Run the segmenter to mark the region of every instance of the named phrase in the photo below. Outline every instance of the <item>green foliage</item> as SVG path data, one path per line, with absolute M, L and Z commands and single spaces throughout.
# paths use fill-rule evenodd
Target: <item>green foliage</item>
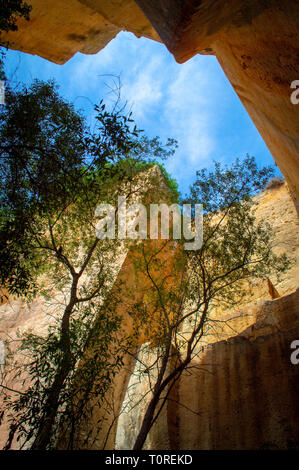
M 98 124 L 94 133 L 90 131 L 82 114 L 74 109 L 72 105 L 59 96 L 57 88 L 52 81 L 46 83 L 35 80 L 30 88 L 24 87 L 19 90 L 6 89 L 6 105 L 0 111 L 0 169 L 2 176 L 0 187 L 1 265 L 1 282 L 12 294 L 22 294 L 32 292 L 35 277 L 42 268 L 41 260 L 31 248 L 36 245 L 32 232 L 48 230 L 45 224 L 57 217 L 66 217 L 79 227 L 84 225 L 80 219 L 85 217 L 90 219 L 91 212 L 100 200 L 111 199 L 112 189 L 120 183 L 131 179 L 139 172 L 150 166 L 149 161 L 161 154 L 162 159 L 172 153 L 169 142 L 165 150 L 157 139 L 151 140 L 143 136 L 139 137 L 136 127 L 131 128 L 131 118 L 108 112 L 103 103 L 96 107 Z M 71 204 L 73 208 L 75 201 L 77 205 L 76 214 L 68 211 Z M 67 231 L 61 225 L 57 224 L 57 229 Z
M 194 203 L 195 202 L 204 204 L 204 211 L 211 213 L 223 210 L 231 204 L 237 204 L 244 200 L 247 200 L 255 194 L 261 191 L 268 180 L 274 173 L 274 169 L 270 166 L 259 169 L 254 158 L 247 155 L 243 161 L 236 159 L 234 163 L 230 166 L 222 167 L 220 163 L 214 162 L 214 170 L 208 172 L 206 168 L 196 172 L 196 180 L 190 189 L 190 193 L 186 199 L 186 202 Z
M 178 183 L 175 178 L 172 178 L 171 176 L 166 170 L 163 164 L 161 163 L 157 163 L 161 170 L 165 180 L 167 186 L 174 197 L 174 202 L 176 202 L 178 203 L 180 199 L 180 193 L 178 187 Z
M 2 176 L 0 184 L 0 281 L 11 293 L 21 295 L 42 293 L 50 306 L 54 291 L 60 306 L 57 326 L 45 337 L 26 335 L 19 350 L 33 360 L 15 371 L 27 371 L 31 381 L 29 388 L 16 401 L 7 396 L 7 409 L 12 408 L 11 437 L 16 433 L 23 442 L 29 441 L 34 448 L 47 449 L 54 445 L 58 426 L 68 430 L 71 422 L 72 432 L 65 437 L 71 447 L 79 423 L 86 419 L 90 410 L 87 405 L 93 399 L 96 406 L 100 406 L 113 377 L 121 365 L 124 345 L 117 340 L 119 321 L 115 313 L 116 298 L 112 302 L 115 308 L 103 307 L 102 302 L 107 296 L 115 275 L 115 259 L 118 254 L 119 242 L 112 240 L 98 240 L 95 233 L 95 209 L 99 203 L 115 203 L 119 194 L 125 191 L 128 197 L 137 190 L 134 186 L 136 176 L 152 166 L 159 155 L 164 159 L 173 153 L 171 140 L 164 148 L 158 139 L 149 139 L 138 131 L 131 118 L 107 110 L 103 103 L 96 107 L 96 128 L 92 131 L 88 128 L 84 116 L 60 96 L 54 83 L 35 80 L 31 86 L 15 90 L 8 87 L 6 91 L 6 104 L 0 111 L 0 169 Z M 93 383 L 99 379 L 96 389 Z
M 18 28 L 16 22 L 18 17 L 22 17 L 28 21 L 30 12 L 32 7 L 22 0 L 0 0 L 0 34 L 2 30 L 6 32 L 11 31 L 16 31 Z
M 230 308 L 247 295 L 248 287 L 244 282 L 249 282 L 254 279 L 259 278 L 263 279 L 270 275 L 280 277 L 288 268 L 290 264 L 289 258 L 283 254 L 279 256 L 275 254 L 275 235 L 270 224 L 262 220 L 256 221 L 255 210 L 256 203 L 253 196 L 262 190 L 265 184 L 273 174 L 273 168 L 269 167 L 258 169 L 254 158 L 247 156 L 243 161 L 237 160 L 229 167 L 223 167 L 215 162 L 215 170 L 208 173 L 205 169 L 197 173 L 197 178 L 190 190 L 190 195 L 186 200 L 190 203 L 201 202 L 204 208 L 203 227 L 203 243 L 200 250 L 188 253 L 191 263 L 194 263 L 199 271 L 196 282 L 195 296 L 202 295 L 207 286 L 210 300 L 213 304 L 222 304 L 222 309 L 226 306 Z

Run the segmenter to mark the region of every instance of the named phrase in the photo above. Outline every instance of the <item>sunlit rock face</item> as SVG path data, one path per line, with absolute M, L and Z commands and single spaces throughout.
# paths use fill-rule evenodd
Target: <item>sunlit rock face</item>
M 122 30 L 129 30 L 137 35 L 159 40 L 158 35 L 140 9 L 133 0 L 64 0 L 63 2 L 55 0 L 30 0 L 26 3 L 33 5 L 29 23 L 21 18 L 18 23 L 19 28 L 17 32 L 6 34 L 5 39 L 9 41 L 11 48 L 38 55 L 54 62 L 62 64 L 68 60 L 77 52 L 88 54 L 94 54 L 103 48 Z
M 196 365 L 200 368 L 190 376 L 185 374 L 180 381 L 177 392 L 181 403 L 194 412 L 190 412 L 180 407 L 176 409 L 177 425 L 173 432 L 176 437 L 176 444 L 179 449 L 281 449 L 299 448 L 299 413 L 298 398 L 299 366 L 291 363 L 291 343 L 299 338 L 299 289 L 296 292 L 273 301 L 261 301 L 255 308 L 256 322 L 240 334 L 228 339 L 217 342 L 204 349 L 201 358 Z
M 47 287 L 47 297 L 39 295 L 31 302 L 9 296 L 0 306 L 0 341 L 7 342 L 11 351 L 15 352 L 24 333 L 31 333 L 43 336 L 47 335 L 49 327 L 60 321 L 69 298 L 69 285 L 65 286 L 63 292 L 51 278 L 44 275 L 39 280 L 39 287 Z M 75 449 L 113 449 L 115 445 L 116 424 L 134 366 L 134 357 L 128 353 L 123 359 L 124 365 L 118 372 L 113 380 L 113 385 L 106 394 L 104 402 L 100 407 L 90 402 L 91 417 L 85 427 L 78 430 L 74 444 Z M 134 263 L 136 254 L 134 250 L 134 242 L 128 245 L 125 241 L 106 254 L 106 262 L 109 267 L 110 275 L 107 281 L 108 295 L 120 299 L 115 308 L 122 321 L 118 335 L 126 337 L 132 333 L 132 318 L 128 312 L 144 293 L 142 289 L 146 289 L 146 281 L 140 277 L 136 280 Z M 146 171 L 139 174 L 135 181 L 136 194 L 133 193 L 132 200 L 128 198 L 128 205 L 132 203 L 141 203 L 148 204 L 149 199 L 154 203 L 159 203 L 161 197 L 166 204 L 171 204 L 172 195 L 167 186 L 160 168 L 156 165 Z M 0 364 L 0 385 L 22 392 L 28 388 L 30 378 L 27 371 L 21 377 L 15 377 L 14 363 L 8 359 L 4 365 Z M 9 433 L 9 424 L 5 415 L 0 424 L 0 449 L 6 444 Z M 12 359 L 18 364 L 24 364 L 24 356 L 18 352 Z M 142 331 L 138 340 L 139 346 L 148 340 L 148 336 Z M 57 445 L 58 449 L 64 449 L 66 445 L 64 439 L 58 439 Z M 12 449 L 20 449 L 21 442 L 14 440 L 12 444 Z M 82 276 L 81 281 L 82 285 L 89 282 L 90 278 L 87 274 Z M 4 393 L 0 386 L 0 411 L 3 401 Z M 168 261 L 171 256 L 171 252 L 164 255 Z M 6 294 L 5 289 L 1 289 L 1 295 Z M 154 244 L 159 244 L 159 240 L 153 240 Z M 5 355 L 9 349 L 5 348 Z M 126 195 L 126 187 L 123 190 Z M 104 423 L 99 426 L 99 422 Z
M 134 371 L 130 378 L 118 421 L 115 444 L 115 448 L 119 450 L 128 450 L 133 448 L 136 439 L 148 404 L 153 395 L 151 391 L 157 377 L 158 371 L 158 367 L 157 358 L 159 354 L 155 349 L 151 349 L 149 343 L 146 343 L 140 347 L 138 353 Z M 145 443 L 144 449 L 165 448 L 170 448 L 168 432 L 164 433 L 167 426 L 167 414 L 165 408 L 161 414 L 158 421 L 153 428 L 154 432 L 149 434 Z M 145 372 L 150 367 L 150 373 Z
M 299 291 L 298 287 L 299 275 L 299 221 L 286 184 L 281 184 L 256 196 L 257 208 L 256 217 L 270 223 L 276 236 L 276 253 L 284 251 L 294 259 L 292 267 L 277 284 L 273 279 L 255 282 L 242 303 L 233 311 L 214 310 L 205 328 L 205 334 L 198 348 L 198 356 L 192 363 L 193 368 L 184 373 L 174 388 L 162 414 L 150 432 L 144 449 L 236 449 L 285 448 L 299 446 L 299 408 L 297 399 L 299 378 L 299 365 L 292 364 L 290 358 L 292 351 L 290 347 L 292 341 L 299 339 Z M 116 435 L 116 449 L 132 449 L 139 430 L 147 404 L 151 396 L 147 369 L 157 357 L 158 352 L 144 344 L 138 354 L 134 372 L 131 376 L 119 419 Z

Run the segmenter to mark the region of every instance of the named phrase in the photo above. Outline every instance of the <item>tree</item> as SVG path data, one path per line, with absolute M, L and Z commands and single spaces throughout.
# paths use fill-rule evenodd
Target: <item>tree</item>
M 32 296 L 37 292 L 50 299 L 53 289 L 61 293 L 62 312 L 55 327 L 51 326 L 47 338 L 29 334 L 22 340 L 21 349 L 31 359 L 25 366 L 32 380 L 29 387 L 12 405 L 10 395 L 6 402 L 15 410 L 11 417 L 11 432 L 7 449 L 16 433 L 32 443 L 32 449 L 47 449 L 54 445 L 59 424 L 68 417 L 75 426 L 74 408 L 80 409 L 79 418 L 83 418 L 85 405 L 94 393 L 93 380 L 96 375 L 102 379 L 102 389 L 96 391 L 100 401 L 122 361 L 118 339 L 119 318 L 113 314 L 114 309 L 103 306 L 103 300 L 109 291 L 114 274 L 113 264 L 119 245 L 115 240 L 99 239 L 95 232 L 95 209 L 99 203 L 116 203 L 119 192 L 125 188 L 127 197 L 142 191 L 142 186 L 136 187 L 135 176 L 151 167 L 156 158 L 165 158 L 173 153 L 174 141 L 169 141 L 164 147 L 158 139 L 150 140 L 138 131 L 131 118 L 116 111 L 108 112 L 102 102 L 95 107 L 97 125 L 93 133 L 87 126 L 83 115 L 60 96 L 53 82 L 34 81 L 31 87 L 18 90 L 6 89 L 6 106 L 0 110 L 1 164 L 2 177 L 0 189 L 1 213 L 0 233 L 1 239 L 1 283 L 13 294 Z M 85 351 L 92 343 L 93 351 L 89 359 L 82 360 Z M 110 353 L 108 346 L 111 342 L 115 344 Z M 77 370 L 79 362 L 84 366 Z
M 18 17 L 22 17 L 28 21 L 32 7 L 22 0 L 0 0 L 0 47 L 8 47 L 8 42 L 2 40 L 2 32 L 17 31 L 18 29 L 16 22 Z M 5 80 L 6 78 L 4 70 L 4 53 L 2 49 L 0 52 L 0 80 Z
M 255 278 L 266 278 L 269 274 L 278 276 L 286 270 L 290 263 L 286 255 L 276 256 L 274 248 L 274 236 L 269 225 L 255 219 L 255 202 L 252 196 L 262 189 L 273 172 L 271 168 L 258 168 L 253 158 L 248 156 L 242 161 L 237 160 L 231 167 L 222 167 L 217 162 L 213 171 L 202 170 L 197 173 L 197 177 L 185 202 L 192 203 L 202 203 L 204 207 L 203 224 L 203 242 L 201 248 L 191 251 L 184 251 L 182 243 L 165 240 L 160 240 L 158 245 L 149 241 L 136 248 L 135 263 L 137 285 L 134 290 L 143 289 L 144 297 L 136 301 L 131 314 L 135 319 L 135 331 L 145 331 L 145 341 L 150 352 L 149 356 L 154 358 L 150 364 L 144 364 L 141 359 L 139 367 L 139 374 L 148 379 L 149 387 L 146 393 L 149 398 L 134 447 L 135 451 L 142 449 L 149 431 L 160 415 L 173 387 L 184 371 L 191 367 L 192 360 L 200 354 L 200 342 L 206 334 L 216 308 L 233 309 L 248 292 L 248 285 Z
M 32 7 L 22 0 L 1 0 L 0 5 L 0 31 L 6 31 L 4 32 L 12 31 L 16 31 L 18 28 L 16 24 L 17 17 L 24 17 L 28 22 L 30 12 Z

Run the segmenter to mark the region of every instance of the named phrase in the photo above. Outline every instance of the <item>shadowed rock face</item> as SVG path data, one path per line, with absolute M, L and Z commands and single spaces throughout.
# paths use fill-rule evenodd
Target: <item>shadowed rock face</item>
M 273 301 L 262 302 L 256 307 L 257 321 L 249 328 L 239 335 L 224 341 L 216 342 L 204 350 L 201 361 L 193 365 L 197 367 L 192 374 L 183 376 L 177 389 L 178 400 L 184 407 L 178 405 L 171 415 L 176 416 L 176 426 L 169 428 L 169 432 L 176 437 L 176 446 L 180 449 L 275 449 L 299 448 L 299 412 L 298 399 L 299 365 L 293 365 L 290 360 L 291 351 L 290 344 L 299 338 L 298 308 L 299 290 L 293 294 Z
M 212 45 L 219 36 L 220 33 L 231 28 L 240 28 L 253 25 L 256 18 L 267 10 L 274 8 L 279 8 L 280 12 L 289 13 L 288 8 L 281 7 L 279 1 L 275 0 L 232 0 L 228 1 L 218 0 L 136 0 L 136 2 L 141 8 L 149 19 L 151 23 L 159 33 L 161 39 L 173 54 L 178 62 L 184 62 L 198 53 L 213 53 Z
M 299 338 L 299 289 L 292 294 L 273 301 L 260 301 L 249 309 L 256 321 L 238 335 L 214 342 L 204 347 L 198 357 L 191 364 L 189 370 L 185 372 L 172 390 L 162 415 L 152 428 L 145 445 L 146 449 L 198 450 L 247 449 L 299 449 L 299 412 L 298 399 L 299 365 L 292 364 L 290 358 L 292 351 L 290 344 Z M 132 440 L 140 417 L 140 407 L 144 412 L 144 404 L 142 403 L 132 414 L 124 415 L 119 424 L 120 431 L 117 436 L 121 448 L 130 449 L 120 444 L 128 444 L 122 439 L 126 429 L 128 434 L 127 438 Z M 145 391 L 144 385 L 134 378 L 141 392 Z M 245 318 L 248 308 L 242 312 Z
M 146 0 L 66 0 L 64 2 L 31 0 L 33 8 L 30 22 L 20 19 L 18 23 L 19 31 L 5 35 L 4 39 L 10 41 L 10 47 L 41 56 L 58 63 L 64 63 L 78 51 L 89 54 L 97 53 L 121 30 L 131 31 L 137 35 L 163 41 L 179 63 L 184 62 L 198 53 L 216 55 L 224 71 L 266 143 L 274 158 L 287 180 L 296 206 L 299 212 L 299 188 L 298 184 L 299 166 L 299 129 L 298 106 L 291 103 L 290 98 L 292 91 L 290 87 L 292 82 L 299 79 L 299 3 L 291 0 L 228 0 Z

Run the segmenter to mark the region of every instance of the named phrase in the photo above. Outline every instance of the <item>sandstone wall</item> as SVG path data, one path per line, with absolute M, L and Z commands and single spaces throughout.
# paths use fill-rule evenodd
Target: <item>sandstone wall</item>
M 201 361 L 193 365 L 200 368 L 194 370 L 191 376 L 184 375 L 181 379 L 177 392 L 179 404 L 176 408 L 176 427 L 170 430 L 177 449 L 226 449 L 299 448 L 299 407 L 298 403 L 299 381 L 299 365 L 293 365 L 290 360 L 291 351 L 290 347 L 291 341 L 299 339 L 299 289 L 294 293 L 277 300 L 265 302 L 260 306 L 256 323 L 239 335 L 213 344 L 205 349 Z
M 19 31 L 4 35 L 4 39 L 10 41 L 10 47 L 44 57 L 58 63 L 63 63 L 78 51 L 85 53 L 96 53 L 102 48 L 122 29 L 156 40 L 162 40 L 179 63 L 183 62 L 198 53 L 216 55 L 225 73 L 262 136 L 288 183 L 298 211 L 299 211 L 299 157 L 299 128 L 298 107 L 290 102 L 291 84 L 294 80 L 299 80 L 299 3 L 292 0 L 232 0 L 225 2 L 221 0 L 112 0 L 66 0 L 62 2 L 46 0 L 31 0 L 32 6 L 31 19 L 29 23 L 21 19 L 18 24 Z
M 170 449 L 224 449 L 299 448 L 299 408 L 298 404 L 299 382 L 299 365 L 293 365 L 290 360 L 292 341 L 299 340 L 299 230 L 298 220 L 286 184 L 257 195 L 257 217 L 269 222 L 276 235 L 276 253 L 284 251 L 294 258 L 292 267 L 274 287 L 281 297 L 273 301 L 267 282 L 257 282 L 237 310 L 232 312 L 215 311 L 206 327 L 206 334 L 202 342 L 202 350 L 198 359 L 192 363 L 193 368 L 183 375 L 172 393 L 172 399 L 167 405 L 168 423 L 166 427 L 153 429 L 151 439 L 158 449 L 160 442 L 165 442 L 164 432 L 168 435 Z M 217 323 L 220 318 L 225 323 Z
M 251 284 L 248 288 L 247 294 L 239 304 L 237 309 L 233 311 L 229 310 L 223 311 L 219 309 L 215 309 L 206 325 L 205 336 L 203 339 L 203 344 L 210 344 L 222 340 L 224 340 L 241 332 L 256 322 L 260 313 L 260 303 L 266 300 L 270 300 L 287 295 L 293 292 L 298 288 L 299 282 L 299 221 L 287 185 L 285 184 L 263 192 L 255 197 L 257 203 L 256 210 L 257 221 L 261 219 L 265 222 L 270 224 L 275 235 L 275 246 L 274 250 L 278 255 L 286 252 L 292 261 L 292 264 L 289 270 L 280 277 L 279 281 L 270 275 L 269 279 L 259 280 L 252 280 Z M 220 324 L 218 319 L 222 319 Z
M 193 361 L 190 368 L 182 376 L 172 391 L 163 412 L 151 430 L 144 447 L 146 449 L 198 450 L 245 449 L 299 449 L 299 407 L 298 403 L 299 381 L 299 366 L 291 363 L 290 358 L 292 350 L 290 346 L 293 341 L 299 339 L 299 288 L 296 292 L 272 301 L 261 301 L 253 307 L 256 321 L 239 334 L 209 344 L 203 347 L 198 359 Z M 147 381 L 139 378 L 137 368 L 130 381 L 130 392 L 125 395 L 125 413 L 120 416 L 116 437 L 116 449 L 131 449 L 139 430 L 147 399 L 143 398 L 138 406 L 135 405 L 131 412 L 128 404 L 133 393 L 137 397 L 144 397 L 148 387 Z M 146 363 L 142 350 L 138 356 L 142 364 Z

